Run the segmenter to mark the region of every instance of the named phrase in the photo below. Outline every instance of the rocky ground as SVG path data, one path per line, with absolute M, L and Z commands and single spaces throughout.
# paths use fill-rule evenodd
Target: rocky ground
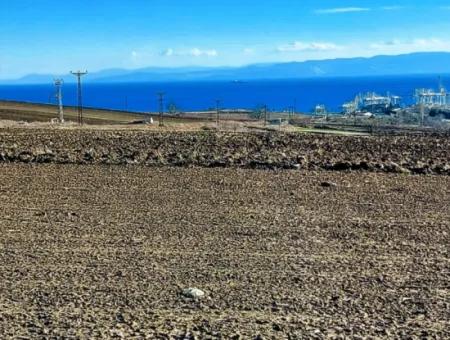
M 210 339 L 223 338 L 241 339 L 364 338 L 450 338 L 450 176 L 327 171 L 227 169 L 67 164 L 4 164 L 0 165 L 0 338 L 45 338 Z M 420 138 L 409 143 L 400 137 L 378 146 L 375 139 L 333 140 L 331 144 L 314 136 L 289 143 L 278 137 L 248 137 L 248 145 L 232 136 L 226 140 L 230 149 L 235 142 L 237 150 L 255 150 L 256 145 L 287 144 L 279 151 L 299 155 L 305 150 L 315 150 L 310 159 L 326 159 L 324 155 L 370 155 L 357 148 L 365 144 L 375 160 L 389 152 L 392 159 L 420 160 L 427 151 L 440 163 L 448 162 L 448 140 L 437 137 L 431 141 Z M 28 150 L 32 147 L 49 147 L 57 160 L 63 153 L 81 155 L 91 147 L 93 160 L 80 155 L 76 162 L 100 163 L 102 150 L 128 150 L 123 159 L 132 159 L 133 151 L 142 143 L 146 153 L 161 152 L 166 161 L 179 139 L 138 135 L 135 139 L 111 133 L 93 145 L 95 134 L 78 139 L 64 139 L 51 134 L 9 137 L 8 133 L 1 132 L 1 150 Z M 183 290 L 190 287 L 200 289 L 206 294 L 202 299 L 183 297 Z M 214 138 L 208 135 L 192 135 L 188 147 L 202 145 L 196 138 Z M 160 152 L 149 147 L 158 143 Z M 113 148 L 109 143 L 110 139 L 118 141 Z
M 99 164 L 112 165 L 135 164 L 154 166 L 191 166 L 277 169 L 336 170 L 340 171 L 351 170 L 398 173 L 433 174 L 450 175 L 450 134 L 431 134 L 419 136 L 373 136 L 367 137 L 345 136 L 324 136 L 289 133 L 230 133 L 210 131 L 197 132 L 161 133 L 156 132 L 127 130 L 122 131 L 65 129 L 2 129 L 0 133 L 0 162 L 79 164 Z

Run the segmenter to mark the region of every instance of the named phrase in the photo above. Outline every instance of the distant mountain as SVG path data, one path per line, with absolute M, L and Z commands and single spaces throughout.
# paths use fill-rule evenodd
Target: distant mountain
M 267 64 L 258 64 L 241 67 L 219 67 L 215 68 L 201 67 L 159 68 L 154 67 L 134 70 L 116 69 L 111 69 L 89 74 L 86 79 L 90 82 L 106 83 L 129 82 L 142 82 L 220 80 L 228 81 L 241 80 L 290 79 L 326 77 L 349 77 L 395 75 L 422 74 L 450 74 L 450 52 L 424 52 L 394 56 L 379 56 L 368 58 L 355 58 Z M 30 84 L 47 83 L 57 76 L 51 75 L 29 75 L 20 79 L 12 81 L 3 81 L 3 83 Z M 58 75 L 67 82 L 72 82 L 76 79 L 71 75 Z

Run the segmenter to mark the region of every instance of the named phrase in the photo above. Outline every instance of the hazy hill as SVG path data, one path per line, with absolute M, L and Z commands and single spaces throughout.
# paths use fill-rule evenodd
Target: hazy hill
M 119 69 L 111 69 L 89 74 L 86 80 L 93 82 L 132 82 L 218 80 L 248 80 L 305 78 L 324 77 L 345 77 L 418 74 L 450 74 L 450 52 L 426 52 L 393 56 L 378 56 L 370 58 L 359 58 L 337 59 L 285 63 L 257 64 L 241 67 L 225 67 L 209 68 L 205 67 L 149 68 L 131 70 Z M 47 83 L 56 76 L 52 75 L 29 75 L 20 79 L 2 83 Z M 57 76 L 63 78 L 67 82 L 72 82 L 76 79 L 71 74 Z

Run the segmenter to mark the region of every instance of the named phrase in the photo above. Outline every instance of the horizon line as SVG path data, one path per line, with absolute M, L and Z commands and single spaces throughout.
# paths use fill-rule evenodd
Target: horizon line
M 299 63 L 298 64 L 313 62 L 323 62 L 330 61 L 351 60 L 362 59 L 366 60 L 384 57 L 396 57 L 426 54 L 450 54 L 450 51 L 418 51 L 420 52 L 415 52 L 395 54 L 378 54 L 371 56 L 340 57 L 336 58 L 325 58 L 309 59 L 301 61 L 299 60 L 284 61 L 280 62 L 275 61 L 271 62 L 258 62 L 239 65 L 231 65 L 209 66 L 195 65 L 173 66 L 162 66 L 152 65 L 134 68 L 120 67 L 111 67 L 89 71 L 92 74 L 97 74 L 102 72 L 115 70 L 122 71 L 126 71 L 130 72 L 149 69 L 161 70 L 165 69 L 170 70 L 181 70 L 189 68 L 208 69 L 208 70 L 221 69 L 240 69 L 253 66 L 259 66 L 282 65 Z M 71 71 L 66 72 L 68 73 L 52 73 L 48 72 L 38 73 L 31 73 L 25 74 L 16 78 L 0 78 L 0 83 L 17 82 L 25 78 L 32 77 L 52 77 L 69 76 Z M 314 77 L 327 77 L 325 76 L 318 75 Z M 420 75 L 425 73 L 416 73 Z M 415 73 L 407 73 L 411 75 Z

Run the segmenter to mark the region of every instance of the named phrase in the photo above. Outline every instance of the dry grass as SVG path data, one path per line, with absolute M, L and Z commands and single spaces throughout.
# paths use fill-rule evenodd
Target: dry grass
M 84 126 L 80 127 L 76 124 L 78 115 L 77 109 L 73 107 L 67 107 L 64 109 L 66 122 L 64 125 L 56 124 L 51 124 L 51 120 L 58 117 L 57 106 L 16 102 L 0 101 L 0 128 L 4 127 L 11 128 L 37 128 L 70 129 L 109 130 L 140 130 L 163 131 L 198 131 L 204 129 L 218 129 L 215 120 L 210 120 L 210 114 L 200 115 L 195 115 L 191 114 L 184 117 L 178 117 L 166 116 L 164 119 L 164 127 L 159 127 L 159 118 L 157 114 L 153 115 L 154 124 L 131 124 L 134 122 L 141 122 L 145 120 L 146 116 L 130 112 L 108 110 L 84 109 Z M 222 121 L 220 125 L 219 129 L 233 131 L 245 131 L 249 127 L 260 127 L 263 125 L 259 122 L 242 122 L 242 116 L 235 120 L 236 115 L 227 115 L 221 117 Z
M 0 101 L 0 116 L 3 120 L 32 122 L 49 122 L 53 119 L 58 117 L 58 110 L 56 106 L 39 104 L 34 104 L 15 102 Z M 85 122 L 88 124 L 120 124 L 129 123 L 133 121 L 142 119 L 142 115 L 132 113 L 108 110 L 103 110 L 85 109 L 84 114 Z M 72 107 L 65 107 L 65 116 L 66 120 L 76 122 L 78 116 L 77 109 Z

